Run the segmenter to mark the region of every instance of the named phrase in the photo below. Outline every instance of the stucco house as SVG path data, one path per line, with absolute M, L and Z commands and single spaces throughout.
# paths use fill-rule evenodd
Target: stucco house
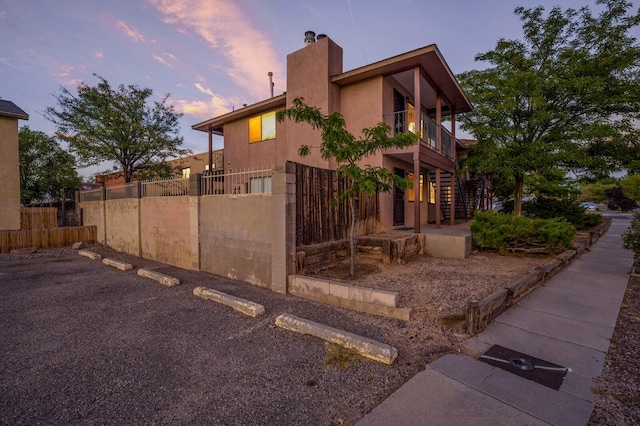
M 419 131 L 420 140 L 410 148 L 388 150 L 367 159 L 367 164 L 385 167 L 413 180 L 415 189 L 419 188 L 419 198 L 413 190 L 380 194 L 380 221 L 383 228 L 409 227 L 420 233 L 420 227 L 429 223 L 439 226 L 448 212 L 455 212 L 455 189 L 456 151 L 459 142 L 455 137 L 455 115 L 472 110 L 472 106 L 435 44 L 411 51 L 349 71 L 343 71 L 343 49 L 327 36 L 307 32 L 304 48 L 287 55 L 287 92 L 194 125 L 193 129 L 209 133 L 210 142 L 213 134 L 224 137 L 225 170 L 257 167 L 290 161 L 333 170 L 336 165 L 321 158 L 319 150 L 315 149 L 308 157 L 301 158 L 297 152 L 300 145 L 320 146 L 320 133 L 309 126 L 291 121 L 276 122 L 275 111 L 292 105 L 294 98 L 302 97 L 308 105 L 316 106 L 326 115 L 337 111 L 344 116 L 349 130 L 358 136 L 363 128 L 374 126 L 381 121 L 388 123 L 394 132 Z M 453 224 L 456 215 L 449 213 L 447 219 Z M 446 116 L 449 120 L 447 128 L 441 124 Z
M 29 115 L 11 101 L 0 99 L 0 183 L 0 226 L 0 230 L 17 230 L 21 228 L 20 217 L 20 185 L 19 162 L 18 123 L 18 119 L 28 120 Z
M 165 163 L 175 170 L 176 174 L 180 173 L 183 178 L 189 178 L 191 174 L 199 173 L 205 175 L 209 174 L 209 170 L 216 171 L 221 171 L 224 167 L 224 158 L 223 149 L 217 150 L 211 152 L 212 159 L 211 170 L 209 167 L 209 152 L 189 155 L 181 158 L 165 161 Z M 102 184 L 106 187 L 112 187 L 124 184 L 124 175 L 120 170 L 112 173 L 96 175 L 96 183 Z M 133 181 L 139 180 L 134 176 Z

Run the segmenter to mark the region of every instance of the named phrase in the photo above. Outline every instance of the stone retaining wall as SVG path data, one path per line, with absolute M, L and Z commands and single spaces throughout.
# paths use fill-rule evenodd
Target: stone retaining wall
M 498 290 L 479 301 L 468 301 L 465 313 L 465 329 L 470 335 L 474 335 L 485 329 L 495 318 L 540 286 L 551 277 L 562 270 L 586 251 L 607 231 L 611 223 L 610 219 L 605 218 L 604 222 L 590 231 L 588 239 L 578 248 L 567 250 L 552 260 L 539 267 L 533 269 L 527 274 L 503 288 Z

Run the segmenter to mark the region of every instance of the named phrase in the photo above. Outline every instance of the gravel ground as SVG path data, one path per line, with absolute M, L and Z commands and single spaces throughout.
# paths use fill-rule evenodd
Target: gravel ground
M 589 425 L 640 425 L 640 348 L 638 343 L 640 339 L 640 277 L 631 277 L 629 282 L 608 353 L 606 357 L 602 375 L 597 379 L 594 391 L 595 395 L 595 405 Z M 636 270 L 640 272 L 640 260 L 636 265 Z
M 354 424 L 435 358 L 457 350 L 468 336 L 460 328 L 445 326 L 437 319 L 443 315 L 461 313 L 468 299 L 483 297 L 550 259 L 546 257 L 503 256 L 475 252 L 468 260 L 448 260 L 425 257 L 413 259 L 405 265 L 382 265 L 364 257 L 358 259 L 359 276 L 350 283 L 401 291 L 400 305 L 413 308 L 412 320 L 406 323 L 315 303 L 205 273 L 189 271 L 116 252 L 96 244 L 88 249 L 132 263 L 135 268 L 146 267 L 180 278 L 183 285 L 169 289 L 130 271 L 123 272 L 79 256 L 70 248 L 45 250 L 29 254 L 0 255 L 0 416 L 0 424 L 270 424 L 307 425 Z M 279 329 L 272 324 L 283 311 L 395 346 L 400 355 L 392 367 L 362 358 L 350 361 L 347 352 L 339 355 L 349 365 L 326 364 L 330 350 L 321 340 Z M 267 315 L 251 319 L 220 305 L 194 297 L 191 291 L 201 285 L 264 304 Z M 344 271 L 339 268 L 324 274 L 344 279 Z

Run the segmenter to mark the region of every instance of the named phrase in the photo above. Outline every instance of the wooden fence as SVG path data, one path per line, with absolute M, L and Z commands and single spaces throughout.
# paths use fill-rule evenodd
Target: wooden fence
M 0 253 L 7 253 L 13 249 L 33 247 L 40 248 L 56 247 L 70 245 L 76 242 L 95 243 L 97 239 L 97 230 L 96 226 L 76 226 L 74 227 L 67 227 L 19 230 L 7 231 L 0 231 Z
M 46 228 L 56 228 L 58 225 L 58 219 L 57 215 L 58 209 L 55 207 L 24 207 L 20 209 L 21 223 L 21 230 L 39 229 Z
M 345 179 L 339 179 L 336 171 L 312 167 L 296 163 L 296 242 L 297 246 L 314 244 L 344 239 L 348 237 L 348 231 L 351 220 L 347 199 L 335 205 L 331 201 L 337 198 L 339 194 L 345 191 L 348 183 Z M 359 217 L 356 235 L 363 235 L 378 232 L 379 216 L 379 196 L 360 195 L 356 208 Z

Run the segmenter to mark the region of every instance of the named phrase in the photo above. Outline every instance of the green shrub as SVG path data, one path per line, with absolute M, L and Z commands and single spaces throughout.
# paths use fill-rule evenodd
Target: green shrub
M 623 248 L 628 249 L 633 251 L 636 258 L 640 258 L 640 213 L 634 213 L 634 218 L 631 223 L 628 229 L 622 234 L 623 242 Z
M 524 202 L 522 208 L 525 215 L 532 218 L 544 219 L 561 218 L 574 225 L 579 229 L 584 228 L 588 228 L 599 225 L 603 219 L 599 214 L 588 214 L 583 207 L 581 207 L 577 201 L 560 200 L 552 198 L 541 197 L 531 201 Z M 503 213 L 509 213 L 513 212 L 513 201 L 503 202 Z
M 513 248 L 543 247 L 553 251 L 558 251 L 571 247 L 576 230 L 574 226 L 561 218 L 545 219 L 533 219 L 525 216 L 517 217 L 512 215 L 495 213 L 491 211 L 478 212 L 471 223 L 470 228 L 475 245 L 482 250 L 497 250 L 503 254 Z

